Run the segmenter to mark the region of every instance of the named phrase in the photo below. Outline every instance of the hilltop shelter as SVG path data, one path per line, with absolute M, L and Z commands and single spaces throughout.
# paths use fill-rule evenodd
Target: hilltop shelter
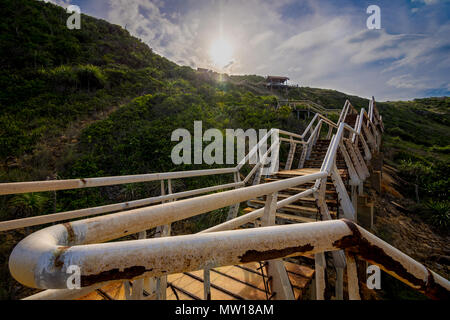
M 266 81 L 266 86 L 270 88 L 284 88 L 288 86 L 287 83 L 288 79 L 289 80 L 291 79 L 287 77 L 277 76 L 267 76 Z

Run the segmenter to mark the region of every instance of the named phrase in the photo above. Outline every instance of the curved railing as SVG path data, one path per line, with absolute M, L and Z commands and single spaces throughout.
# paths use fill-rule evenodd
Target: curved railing
M 0 195 L 19 193 L 83 188 L 152 181 L 162 181 L 161 196 L 124 203 L 10 221 L 0 223 L 0 231 L 108 213 L 103 215 L 44 228 L 23 239 L 14 249 L 9 260 L 10 272 L 15 279 L 26 286 L 47 290 L 29 298 L 34 299 L 76 299 L 112 281 L 141 281 L 150 277 L 159 279 L 159 291 L 165 291 L 164 278 L 169 274 L 203 269 L 208 270 L 215 267 L 308 254 L 316 254 L 316 298 L 324 299 L 324 266 L 318 263 L 324 252 L 332 252 L 337 268 L 347 267 L 349 299 L 360 299 L 355 262 L 355 257 L 369 261 L 408 285 L 433 299 L 448 299 L 450 282 L 357 225 L 357 217 L 355 208 L 336 167 L 336 158 L 339 151 L 344 156 L 349 172 L 353 197 L 357 186 L 362 192 L 362 184 L 369 173 L 365 162 L 380 148 L 382 120 L 372 99 L 368 113 L 362 108 L 354 129 L 344 122 L 349 113 L 358 113 L 347 100 L 337 124 L 317 113 L 302 135 L 271 129 L 235 168 L 90 179 L 0 184 Z M 259 183 L 268 156 L 278 150 L 281 143 L 288 142 L 291 146 L 285 167 L 291 167 L 296 146 L 303 148 L 299 168 L 308 156 L 321 134 L 323 126 L 329 126 L 327 135 L 331 142 L 320 170 L 316 173 L 265 184 Z M 295 225 L 273 226 L 277 210 L 310 195 L 315 196 L 322 219 L 327 221 Z M 228 221 L 193 235 L 169 237 L 171 223 L 230 206 Z M 171 180 L 216 174 L 233 174 L 235 183 L 176 193 L 172 193 Z M 330 176 L 335 187 L 345 220 L 331 220 L 325 199 L 326 183 Z M 266 195 L 266 207 L 237 218 L 239 203 Z M 66 272 L 74 264 L 81 270 L 81 290 L 66 290 L 69 276 Z M 278 191 L 313 182 L 312 188 L 278 202 Z M 259 160 L 241 182 L 240 171 L 256 153 Z M 261 218 L 263 228 L 229 231 Z M 161 229 L 161 238 L 146 239 L 142 232 L 156 227 Z M 142 240 L 108 242 L 137 232 Z M 260 154 L 260 147 L 270 139 L 271 143 L 267 151 Z M 365 159 L 359 151 L 359 142 L 365 151 Z M 231 188 L 235 189 L 211 194 L 205 194 Z M 165 180 L 169 194 L 165 194 Z M 253 176 L 253 185 L 248 184 Z M 138 291 L 143 291 L 141 282 Z M 291 297 L 287 291 L 285 297 Z

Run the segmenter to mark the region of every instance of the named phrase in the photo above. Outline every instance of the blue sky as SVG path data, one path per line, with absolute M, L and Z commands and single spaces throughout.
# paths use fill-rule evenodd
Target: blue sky
M 69 3 L 79 5 L 82 12 L 120 25 L 145 42 L 156 52 L 179 64 L 214 69 L 234 74 L 285 75 L 291 77 L 291 82 L 306 86 L 335 89 L 351 94 L 368 97 L 373 95 L 379 100 L 413 99 L 419 97 L 450 95 L 450 0 L 393 0 L 389 1 L 325 0 L 88 0 L 52 0 L 63 6 Z M 223 39 L 233 49 L 226 69 L 219 67 L 210 53 L 217 39 Z M 365 12 L 369 5 L 378 5 L 381 10 L 381 30 L 368 30 L 366 24 L 369 15 Z

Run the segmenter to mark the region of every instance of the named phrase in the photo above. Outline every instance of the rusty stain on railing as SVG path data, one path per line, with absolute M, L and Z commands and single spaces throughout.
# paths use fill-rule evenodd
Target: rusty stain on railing
M 38 192 L 174 179 L 219 174 L 239 174 L 239 171 L 273 132 L 289 136 L 278 141 L 299 144 L 304 148 L 302 156 L 308 154 L 318 139 L 322 125 L 329 125 L 329 139 L 336 128 L 336 133 L 332 138 L 320 172 L 276 182 L 245 187 L 250 178 L 263 166 L 265 157 L 280 146 L 274 143 L 242 182 L 189 191 L 127 203 L 81 210 L 45 217 L 40 220 L 19 221 L 3 223 L 3 228 L 31 225 L 77 217 L 128 209 L 140 203 L 147 205 L 157 202 L 161 204 L 53 226 L 37 231 L 21 241 L 14 249 L 9 260 L 10 271 L 14 278 L 26 286 L 51 290 L 39 294 L 34 298 L 76 297 L 73 293 L 64 290 L 68 276 L 65 272 L 70 265 L 80 266 L 82 286 L 97 290 L 104 282 L 140 279 L 221 266 L 271 260 L 307 254 L 318 254 L 328 251 L 345 250 L 348 257 L 356 256 L 376 265 L 413 288 L 433 299 L 449 299 L 450 282 L 349 220 L 334 220 L 311 223 L 227 231 L 263 217 L 264 208 L 226 222 L 194 235 L 105 243 L 101 243 L 215 210 L 306 183 L 313 183 L 315 187 L 273 204 L 276 210 L 314 193 L 317 202 L 325 196 L 321 187 L 330 175 L 339 193 L 341 205 L 346 216 L 354 219 L 354 209 L 336 169 L 336 155 L 347 132 L 352 139 L 344 141 L 346 146 L 355 148 L 359 152 L 358 143 L 363 144 L 367 161 L 379 146 L 379 136 L 374 122 L 384 128 L 373 98 L 369 106 L 369 114 L 362 108 L 353 129 L 344 121 L 349 113 L 359 114 L 347 99 L 337 124 L 317 113 L 302 135 L 275 129 L 270 130 L 235 168 L 231 168 L 104 178 L 98 178 L 58 181 L 0 184 L 0 195 L 29 192 Z M 361 179 L 367 178 L 363 162 L 359 165 L 354 161 L 363 161 L 361 155 L 352 155 L 347 160 Z M 166 201 L 234 187 L 240 188 L 164 204 Z M 372 149 L 366 144 L 366 136 Z M 87 292 L 84 287 L 79 294 Z M 321 200 L 321 207 L 327 204 Z M 309 140 L 304 140 L 309 133 Z

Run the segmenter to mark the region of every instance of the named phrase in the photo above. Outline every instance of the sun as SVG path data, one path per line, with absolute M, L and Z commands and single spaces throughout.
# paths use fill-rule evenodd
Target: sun
M 222 38 L 215 40 L 212 44 L 210 50 L 210 57 L 212 61 L 216 67 L 223 68 L 225 67 L 232 62 L 233 58 L 233 49 L 230 43 L 226 40 Z

